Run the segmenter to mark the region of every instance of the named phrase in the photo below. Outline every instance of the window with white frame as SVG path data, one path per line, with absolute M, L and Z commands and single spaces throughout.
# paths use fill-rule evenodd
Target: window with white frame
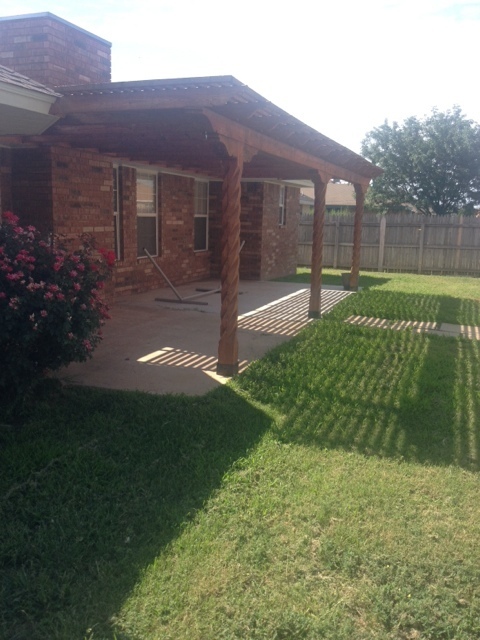
M 194 251 L 206 251 L 208 248 L 208 224 L 209 202 L 209 182 L 196 180 L 195 182 L 194 199 Z
M 144 249 L 154 256 L 158 255 L 158 224 L 157 201 L 157 174 L 151 173 L 137 172 L 137 178 L 136 182 L 137 190 L 137 199 L 136 203 L 137 213 L 137 257 L 146 257 Z
M 279 203 L 278 218 L 278 222 L 279 226 L 286 226 L 286 187 L 281 184 L 279 192 Z
M 121 260 L 121 228 L 120 209 L 119 186 L 119 168 L 115 165 L 113 168 L 113 193 L 114 237 L 114 244 L 115 256 L 117 260 Z

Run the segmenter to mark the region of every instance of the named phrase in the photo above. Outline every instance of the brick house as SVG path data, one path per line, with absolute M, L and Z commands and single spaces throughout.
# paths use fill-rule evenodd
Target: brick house
M 115 250 L 117 258 L 112 296 L 138 292 L 164 285 L 145 252 L 145 248 L 175 284 L 221 276 L 222 302 L 219 372 L 234 373 L 237 361 L 236 332 L 238 278 L 267 279 L 295 272 L 300 187 L 294 181 L 313 180 L 318 223 L 320 229 L 326 184 L 332 177 L 353 183 L 358 195 L 359 224 L 365 190 L 379 170 L 361 157 L 306 126 L 231 76 L 111 83 L 111 44 L 49 13 L 0 18 L 0 63 L 6 65 L 5 85 L 31 81 L 30 92 L 48 95 L 51 102 L 45 130 L 29 131 L 19 125 L 0 135 L 1 209 L 11 208 L 25 222 L 44 230 L 74 237 L 90 231 L 101 245 Z M 311 315 L 319 314 L 319 279 L 313 278 Z M 5 98 L 0 78 L 0 108 Z

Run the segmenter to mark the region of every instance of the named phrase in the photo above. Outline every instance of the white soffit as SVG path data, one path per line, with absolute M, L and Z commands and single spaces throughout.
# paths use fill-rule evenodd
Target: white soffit
M 35 90 L 17 86 L 8 82 L 0 82 L 0 135 L 39 135 L 56 122 L 59 118 L 48 113 L 56 99 L 56 95 L 50 95 Z

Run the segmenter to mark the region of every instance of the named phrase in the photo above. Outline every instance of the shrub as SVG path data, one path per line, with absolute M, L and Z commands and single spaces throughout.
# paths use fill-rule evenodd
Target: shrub
M 101 340 L 101 327 L 108 317 L 108 307 L 102 299 L 100 293 L 115 261 L 113 252 L 101 249 L 97 252 L 93 238 L 86 235 L 81 237 L 81 248 L 72 252 L 56 237 L 47 242 L 34 226 L 20 227 L 18 218 L 10 212 L 4 212 L 0 232 L 0 390 L 15 396 L 26 391 L 47 371 L 53 371 L 74 361 L 86 361 Z

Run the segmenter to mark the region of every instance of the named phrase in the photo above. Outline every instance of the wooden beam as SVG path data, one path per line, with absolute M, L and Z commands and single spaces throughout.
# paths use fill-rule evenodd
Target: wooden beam
M 213 128 L 225 142 L 230 139 L 247 145 L 269 155 L 291 161 L 307 168 L 319 175 L 324 179 L 333 175 L 350 182 L 363 184 L 367 186 L 370 182 L 370 178 L 351 171 L 339 165 L 334 165 L 293 147 L 236 123 L 208 109 L 204 109 L 203 113 L 207 116 Z
M 146 87 L 142 89 L 130 88 L 117 89 L 114 84 L 109 90 L 108 86 L 102 91 L 89 92 L 87 84 L 84 93 L 66 94 L 55 102 L 50 111 L 51 115 L 63 116 L 74 113 L 81 113 L 109 111 L 114 112 L 139 109 L 144 110 L 159 110 L 177 108 L 212 107 L 224 105 L 240 91 L 239 87 L 228 88 L 224 87 L 203 89 L 181 89 L 175 90 L 160 88 Z

